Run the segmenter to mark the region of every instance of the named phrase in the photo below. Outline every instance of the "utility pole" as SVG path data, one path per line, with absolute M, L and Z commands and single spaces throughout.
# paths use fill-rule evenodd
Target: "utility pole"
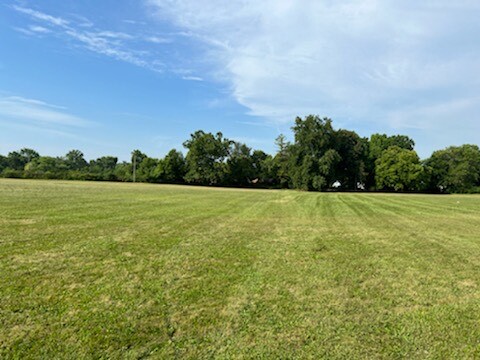
M 133 181 L 135 184 L 136 180 L 136 155 L 134 152 L 133 159 Z

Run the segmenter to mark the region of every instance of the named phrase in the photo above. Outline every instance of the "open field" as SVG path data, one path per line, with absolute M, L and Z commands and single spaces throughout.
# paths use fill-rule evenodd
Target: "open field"
M 448 196 L 308 193 L 281 191 L 214 189 L 156 185 L 0 180 L 0 358 L 127 358 L 330 358 L 480 358 L 480 196 Z

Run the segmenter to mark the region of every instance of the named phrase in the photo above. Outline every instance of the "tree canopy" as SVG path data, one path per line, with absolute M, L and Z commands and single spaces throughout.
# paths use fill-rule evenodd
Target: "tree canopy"
M 225 186 L 245 186 L 287 188 L 311 191 L 348 190 L 459 192 L 480 192 L 480 148 L 476 145 L 454 146 L 434 152 L 430 158 L 421 161 L 414 149 L 415 142 L 406 135 L 373 134 L 370 138 L 363 138 L 354 131 L 334 128 L 332 119 L 311 115 L 302 118 L 296 117 L 293 128 L 293 141 L 289 142 L 282 133 L 275 141 L 277 148 L 276 154 L 270 154 L 224 137 L 221 131 L 215 134 L 199 130 L 191 134 L 189 139 L 184 142 L 185 153 L 172 148 L 163 158 L 151 157 L 139 150 L 133 150 L 129 161 L 119 162 L 116 156 L 104 156 L 88 162 L 81 150 L 72 150 L 60 157 L 42 156 L 33 149 L 25 148 L 0 156 L 0 176 L 4 177 L 114 181 L 140 181 L 144 182 Z
M 464 192 L 469 191 L 480 185 L 480 150 L 478 146 L 474 145 L 464 145 L 462 146 L 453 146 L 443 150 L 435 151 L 425 164 L 431 170 L 431 185 L 434 190 L 453 192 Z
M 375 163 L 376 183 L 377 189 L 382 190 L 407 191 L 417 191 L 422 190 L 425 186 L 424 177 L 425 171 L 418 156 L 415 151 L 402 148 L 398 146 L 392 146 L 385 150 Z

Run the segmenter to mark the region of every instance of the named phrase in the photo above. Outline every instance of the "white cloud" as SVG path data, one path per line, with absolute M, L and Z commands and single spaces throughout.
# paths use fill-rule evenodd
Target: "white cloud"
M 183 76 L 182 78 L 183 80 L 192 81 L 202 82 L 203 80 L 203 78 L 196 76 Z
M 37 24 L 31 24 L 26 28 L 15 28 L 17 31 L 30 36 L 41 34 L 50 34 L 59 37 L 65 38 L 76 45 L 81 46 L 93 52 L 100 54 L 141 67 L 157 72 L 164 72 L 164 65 L 160 61 L 147 50 L 139 49 L 131 43 L 145 41 L 158 44 L 165 44 L 172 41 L 158 36 L 146 36 L 142 34 L 129 34 L 124 32 L 96 29 L 93 23 L 85 17 L 73 14 L 69 20 L 32 9 L 15 5 L 11 7 L 18 12 L 29 16 Z M 46 26 L 37 25 L 39 23 Z
M 32 18 L 49 23 L 56 26 L 65 27 L 69 25 L 68 21 L 64 19 L 59 17 L 55 17 L 38 11 L 28 8 L 20 7 L 22 6 L 13 5 L 13 8 L 17 11 L 31 16 Z
M 339 119 L 340 125 L 360 128 L 366 124 L 374 124 L 379 131 L 414 128 L 426 129 L 439 122 L 453 131 L 462 131 L 460 124 L 479 130 L 480 107 L 475 96 L 479 90 L 480 50 L 477 35 L 480 31 L 480 2 L 467 0 L 453 2 L 444 0 L 428 1 L 358 0 L 337 1 L 323 0 L 234 0 L 226 2 L 222 0 L 203 1 L 191 0 L 146 0 L 156 11 L 156 17 L 161 21 L 171 22 L 184 34 L 207 46 L 204 56 L 210 60 L 215 76 L 220 76 L 230 84 L 233 97 L 253 114 L 281 124 L 293 121 L 294 116 L 314 113 Z M 464 98 L 474 102 L 461 110 L 453 104 L 462 103 Z M 452 123 L 451 118 L 457 111 L 465 116 Z M 413 121 L 412 115 L 420 116 Z
M 44 27 L 35 25 L 31 25 L 30 27 L 29 25 L 29 30 L 31 30 L 33 32 L 46 34 L 51 32 L 52 31 Z
M 66 112 L 66 108 L 59 106 L 46 103 L 42 101 L 15 96 L 4 96 L 0 98 L 0 120 L 6 123 L 22 123 L 37 126 L 44 128 L 49 128 L 52 130 L 59 131 L 58 126 L 63 127 L 86 127 L 93 126 L 94 123 Z
M 150 61 L 143 58 L 139 52 L 131 49 L 126 49 L 122 47 L 114 40 L 109 39 L 117 35 L 117 39 L 122 38 L 114 33 L 109 33 L 109 37 L 102 33 L 86 32 L 80 31 L 73 29 L 66 30 L 65 34 L 74 39 L 80 42 L 83 46 L 92 51 L 101 54 L 123 61 L 158 72 L 162 72 L 160 64 L 154 61 Z
M 173 42 L 174 41 L 170 38 L 166 38 L 157 36 L 147 36 L 143 38 L 145 41 L 157 44 L 168 44 Z

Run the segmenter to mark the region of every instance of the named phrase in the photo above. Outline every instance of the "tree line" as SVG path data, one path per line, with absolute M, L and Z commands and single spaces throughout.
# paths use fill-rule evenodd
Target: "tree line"
M 304 118 L 297 117 L 293 126 L 294 142 L 288 142 L 283 134 L 276 139 L 277 152 L 274 156 L 259 150 L 253 150 L 245 144 L 225 138 L 221 132 L 214 134 L 198 130 L 183 145 L 186 149 L 186 155 L 173 148 L 163 159 L 152 158 L 138 150 L 133 150 L 130 162 L 119 162 L 117 157 L 105 156 L 88 162 L 80 150 L 72 150 L 62 157 L 41 156 L 34 150 L 25 148 L 0 157 L 0 176 L 10 178 L 55 179 L 164 183 L 224 186 L 286 188 L 310 191 L 326 191 L 330 190 L 347 191 L 369 190 L 376 191 L 455 193 L 480 192 L 480 148 L 476 145 L 454 146 L 434 152 L 430 158 L 422 161 L 414 150 L 415 142 L 406 135 L 388 136 L 384 134 L 375 134 L 368 138 L 361 137 L 352 130 L 334 129 L 331 119 L 310 115 Z

